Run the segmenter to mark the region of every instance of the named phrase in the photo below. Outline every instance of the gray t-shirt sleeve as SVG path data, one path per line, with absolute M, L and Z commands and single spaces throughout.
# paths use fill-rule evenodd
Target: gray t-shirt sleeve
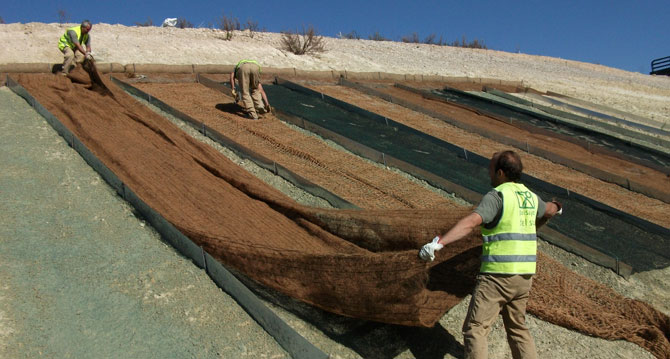
M 482 217 L 482 223 L 485 224 L 491 223 L 497 215 L 502 209 L 502 199 L 497 191 L 493 189 L 486 194 L 482 199 L 474 211 Z
M 502 209 L 503 203 L 499 192 L 494 189 L 486 194 L 482 199 L 474 211 L 474 212 L 479 214 L 482 218 L 484 225 L 491 223 L 496 217 Z M 538 201 L 537 208 L 538 209 L 536 218 L 541 218 L 544 214 L 546 210 L 546 202 L 542 200 L 538 195 L 537 197 Z
M 68 30 L 68 36 L 69 36 L 72 43 L 75 44 L 79 43 L 79 40 L 75 31 L 71 30 Z
M 540 218 L 543 217 L 545 212 L 546 212 L 546 202 L 539 196 L 537 196 L 538 201 L 538 205 L 537 207 L 538 209 L 536 218 Z
M 79 43 L 79 38 L 78 40 L 76 32 L 72 30 L 68 30 L 68 35 L 70 38 L 72 43 L 76 44 Z M 85 44 L 82 45 L 89 46 L 90 46 L 90 39 L 91 39 L 90 35 L 89 35 Z

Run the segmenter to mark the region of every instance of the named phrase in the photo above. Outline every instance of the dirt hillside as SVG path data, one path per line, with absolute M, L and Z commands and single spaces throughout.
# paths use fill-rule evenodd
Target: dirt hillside
M 225 41 L 223 31 L 203 28 L 187 29 L 152 27 L 131 27 L 120 25 L 94 24 L 91 34 L 93 53 L 98 61 L 125 64 L 157 63 L 162 64 L 234 64 L 242 58 L 256 59 L 264 66 L 291 68 L 306 70 L 343 70 L 359 72 L 374 72 L 492 78 L 503 80 L 519 81 L 540 91 L 553 91 L 606 105 L 641 116 L 670 123 L 670 76 L 652 76 L 586 63 L 562 59 L 491 50 L 471 49 L 421 44 L 407 44 L 398 42 L 325 38 L 325 52 L 319 54 L 298 56 L 282 50 L 280 33 L 263 33 L 235 32 L 231 41 Z M 70 24 L 15 23 L 0 25 L 0 37 L 5 45 L 0 57 L 0 64 L 19 63 L 62 63 L 62 55 L 56 46 L 58 39 Z
M 602 66 L 546 57 L 507 53 L 490 50 L 479 50 L 362 40 L 326 39 L 326 52 L 313 56 L 296 56 L 281 50 L 281 34 L 237 32 L 231 41 L 224 41 L 222 32 L 210 29 L 185 29 L 128 27 L 119 25 L 95 24 L 92 33 L 94 54 L 99 61 L 126 64 L 141 63 L 174 64 L 233 64 L 243 58 L 256 58 L 263 66 L 278 67 L 293 67 L 304 70 L 342 70 L 362 72 L 381 71 L 390 73 L 482 77 L 524 82 L 527 86 L 543 91 L 553 91 L 606 105 L 641 116 L 670 123 L 670 78 L 651 76 L 623 71 Z M 0 25 L 0 35 L 8 46 L 0 55 L 0 65 L 23 62 L 58 63 L 63 59 L 56 47 L 57 39 L 68 25 L 31 23 Z M 549 249 L 550 254 L 575 271 L 615 289 L 627 297 L 644 300 L 667 315 L 669 292 L 668 283 L 661 278 L 667 278 L 668 269 L 637 274 L 629 280 L 624 280 L 574 257 L 570 257 L 557 250 Z M 582 335 L 571 332 L 560 335 L 540 335 L 539 340 L 548 357 L 550 352 L 547 348 L 566 347 L 559 357 L 570 357 L 570 353 L 576 354 L 570 344 L 575 340 L 582 344 Z M 609 357 L 626 352 L 624 343 L 612 343 L 612 348 L 590 348 L 578 351 L 586 357 Z M 458 306 L 440 321 L 458 339 L 458 323 L 451 327 L 451 321 L 459 322 L 462 318 Z M 546 323 L 532 319 L 537 334 L 550 332 Z M 505 345 L 504 338 L 493 343 Z M 547 341 L 553 341 L 551 345 L 543 345 Z

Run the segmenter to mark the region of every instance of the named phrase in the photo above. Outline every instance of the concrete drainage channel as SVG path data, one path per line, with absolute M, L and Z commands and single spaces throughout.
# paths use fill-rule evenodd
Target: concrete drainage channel
M 328 358 L 326 354 L 306 340 L 269 309 L 247 288 L 224 267 L 200 247 L 196 246 L 191 240 L 180 232 L 160 215 L 141 200 L 111 171 L 75 136 L 53 115 L 40 104 L 21 86 L 8 76 L 6 84 L 14 92 L 25 99 L 66 141 L 117 193 L 121 197 L 130 204 L 160 233 L 163 238 L 182 254 L 193 261 L 198 267 L 203 268 L 216 284 L 238 301 L 241 306 L 294 358 Z

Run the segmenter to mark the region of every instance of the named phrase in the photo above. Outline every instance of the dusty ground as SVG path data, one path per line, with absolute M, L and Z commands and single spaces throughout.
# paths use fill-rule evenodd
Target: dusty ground
M 94 27 L 94 52 L 100 61 L 128 63 L 234 63 L 242 57 L 256 57 L 266 66 L 311 69 L 346 69 L 350 71 L 374 71 L 491 77 L 510 80 L 522 80 L 530 86 L 543 90 L 555 91 L 605 104 L 643 116 L 667 121 L 670 92 L 670 80 L 631 73 L 595 65 L 521 54 L 510 54 L 487 50 L 472 50 L 364 41 L 327 39 L 329 51 L 317 57 L 297 57 L 278 50 L 278 36 L 274 34 L 256 34 L 253 38 L 239 32 L 232 42 L 220 40 L 216 31 L 201 29 L 182 30 L 153 28 L 136 28 L 101 24 Z M 603 341 L 586 337 L 531 318 L 531 324 L 541 352 L 545 357 L 645 357 L 647 353 L 628 343 Z M 630 297 L 644 299 L 667 314 L 670 310 L 667 305 L 668 299 L 667 269 L 637 274 L 626 281 L 570 255 L 543 244 L 542 248 L 576 271 L 605 283 Z M 10 46 L 0 56 L 0 63 L 23 62 L 60 62 L 60 55 L 53 45 L 65 26 L 51 24 L 0 24 L 0 37 Z M 440 322 L 456 342 L 460 340 L 459 327 L 465 310 L 462 305 L 455 308 Z M 505 345 L 499 326 L 491 339 L 495 357 L 507 357 Z M 188 52 L 174 47 L 185 38 L 189 39 L 190 48 Z M 411 350 L 395 354 L 399 357 L 414 357 L 419 351 Z M 35 56 L 29 61 L 25 60 L 25 46 L 26 42 Z M 457 346 L 444 353 L 448 358 L 459 354 Z M 322 335 L 307 332 L 310 340 L 315 340 Z M 289 320 L 300 326 L 299 321 L 288 314 Z M 388 334 L 388 330 L 379 330 L 378 335 Z M 340 355 L 354 358 L 354 352 Z M 387 56 L 389 52 L 398 56 Z

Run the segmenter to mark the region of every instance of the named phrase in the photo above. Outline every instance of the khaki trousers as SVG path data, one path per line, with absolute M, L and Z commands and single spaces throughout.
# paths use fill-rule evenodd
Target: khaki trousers
M 240 88 L 242 100 L 245 110 L 245 112 L 253 118 L 258 118 L 257 110 L 260 110 L 265 108 L 261 94 L 258 88 L 260 81 L 260 68 L 257 64 L 251 63 L 242 63 L 237 70 L 236 77 Z
M 85 60 L 85 55 L 80 52 L 76 52 L 72 50 L 68 45 L 61 51 L 64 55 L 63 69 L 62 72 L 67 73 L 73 68 L 76 67 L 76 63 L 81 63 Z
M 487 358 L 488 354 L 487 336 L 500 313 L 502 316 L 513 358 L 528 358 L 533 359 L 537 358 L 535 344 L 525 323 L 525 317 L 526 307 L 532 282 L 532 275 L 505 275 L 479 274 L 463 327 L 465 358 Z

